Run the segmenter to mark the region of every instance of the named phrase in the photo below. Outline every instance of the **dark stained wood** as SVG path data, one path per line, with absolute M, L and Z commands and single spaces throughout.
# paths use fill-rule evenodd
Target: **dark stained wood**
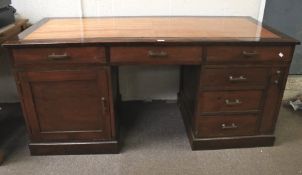
M 288 72 L 289 67 L 284 68 L 280 67 L 274 67 L 271 71 L 272 77 L 271 77 L 267 91 L 264 110 L 263 109 L 262 119 L 260 127 L 260 132 L 264 134 L 273 134 L 274 132 L 276 123 L 280 108 L 284 91 L 284 90 L 286 83 Z
M 115 154 L 119 153 L 120 150 L 118 141 L 104 141 L 100 142 L 70 142 L 60 143 L 62 142 L 56 143 L 57 142 L 51 143 L 52 142 L 46 143 L 30 143 L 29 145 L 30 151 L 32 156 L 39 155 L 59 155 L 90 154 Z
M 187 121 L 186 124 L 191 126 L 192 128 L 194 125 L 195 117 L 196 117 L 195 113 L 197 113 L 196 109 L 198 109 L 197 102 L 198 104 L 199 98 L 199 84 L 195 82 L 199 82 L 201 69 L 200 66 L 188 66 L 186 65 L 181 67 L 180 75 L 181 79 L 180 84 L 180 91 L 178 94 L 178 104 L 182 106 L 189 114 L 187 115 L 183 115 L 184 119 L 184 121 Z
M 243 63 L 250 62 L 261 62 L 261 64 L 265 63 L 266 62 L 274 62 L 289 63 L 290 60 L 291 62 L 291 51 L 292 51 L 291 47 L 275 47 L 277 46 L 271 47 L 256 47 L 258 46 L 253 47 L 243 46 L 245 47 L 235 46 L 237 47 L 231 46 L 217 46 L 215 47 L 208 47 L 207 50 L 208 55 L 207 56 L 207 61 L 210 63 L 218 63 L 216 64 L 227 62 L 239 62 Z
M 111 132 L 111 139 L 115 139 L 118 140 L 119 138 L 119 132 L 118 134 L 119 128 L 118 117 L 118 112 L 117 112 L 119 107 L 120 101 L 119 85 L 118 72 L 118 68 L 116 67 L 110 67 L 112 68 L 108 68 L 108 72 L 111 72 L 107 75 L 108 81 L 108 94 L 109 94 L 108 98 L 110 114 Z
M 100 153 L 116 153 L 118 149 L 119 132 L 117 112 L 120 105 L 121 97 L 119 90 L 118 75 L 118 66 L 135 64 L 158 65 L 180 65 L 180 90 L 178 94 L 178 103 L 181 110 L 192 149 L 215 149 L 237 147 L 272 146 L 275 138 L 273 134 L 295 45 L 300 42 L 261 24 L 248 17 L 124 17 L 119 18 L 48 18 L 35 25 L 16 38 L 3 44 L 10 49 L 14 71 L 31 142 L 29 146 L 33 155 Z
M 181 96 L 179 96 L 178 102 L 185 126 L 188 138 L 190 143 L 191 149 L 195 151 L 198 150 L 220 149 L 237 148 L 259 147 L 260 146 L 273 146 L 275 141 L 275 136 L 271 135 L 265 135 L 243 136 L 234 136 L 225 137 L 203 138 L 197 138 L 196 135 L 198 133 L 193 131 L 195 130 L 191 125 L 189 119 L 193 114 L 188 111 L 189 107 L 188 109 L 185 104 L 184 106 L 185 101 L 183 100 Z
M 201 93 L 199 105 L 200 113 L 201 115 L 204 114 L 220 112 L 241 111 L 239 112 L 252 111 L 254 112 L 260 110 L 260 106 L 263 93 L 262 91 L 255 91 L 248 90 L 250 91 L 213 91 L 205 92 Z
M 110 105 L 108 87 L 108 73 L 106 69 L 98 68 L 88 70 L 68 71 L 69 70 L 59 71 L 49 71 L 41 72 L 37 71 L 31 72 L 25 72 L 19 73 L 20 81 L 20 85 L 22 90 L 23 102 L 25 105 L 25 109 L 28 114 L 29 123 L 33 141 L 50 141 L 93 140 L 111 140 L 110 113 Z
M 113 64 L 200 64 L 202 55 L 202 47 L 111 47 L 110 52 L 110 62 Z
M 88 64 L 106 63 L 105 56 L 105 49 L 101 47 L 69 47 L 65 48 L 43 48 L 21 49 L 17 49 L 13 50 L 12 55 L 13 53 L 14 62 L 16 66 L 33 64 L 36 65 L 45 65 L 74 64 Z
M 244 89 L 242 88 L 248 89 L 246 88 L 255 89 L 262 89 L 266 88 L 268 81 L 270 77 L 270 69 L 265 68 L 237 67 L 222 67 L 220 68 L 207 68 L 202 71 L 201 78 L 201 88 L 204 89 L 215 89 L 219 90 L 230 89 Z
M 191 141 L 191 146 L 192 150 L 207 150 L 212 149 L 210 150 L 217 149 L 240 148 L 259 147 L 269 146 L 273 146 L 275 141 L 275 137 L 271 135 L 258 135 L 256 136 L 245 136 L 231 137 L 215 138 L 195 139 Z
M 230 116 L 205 116 L 197 118 L 197 128 L 196 126 L 197 132 L 196 137 L 207 137 L 205 138 L 214 137 L 239 136 L 255 135 L 257 130 L 257 115 L 234 115 Z

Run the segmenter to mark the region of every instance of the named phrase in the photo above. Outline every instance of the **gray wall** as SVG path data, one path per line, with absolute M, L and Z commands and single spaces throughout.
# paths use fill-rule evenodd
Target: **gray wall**
M 301 41 L 302 41 L 302 0 L 267 0 L 265 9 L 263 22 L 268 25 L 281 31 Z M 301 45 L 296 47 L 296 51 L 294 57 L 292 65 L 291 64 L 290 74 L 301 74 L 302 76 L 302 47 Z

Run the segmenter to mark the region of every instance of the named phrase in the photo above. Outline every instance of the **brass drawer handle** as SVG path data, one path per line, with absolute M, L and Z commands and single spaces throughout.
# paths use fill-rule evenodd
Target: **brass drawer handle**
M 106 101 L 105 97 L 101 97 L 101 100 L 103 112 L 104 116 L 107 112 L 107 108 Z
M 250 57 L 257 56 L 259 53 L 256 51 L 251 52 L 245 51 L 243 51 L 242 54 L 246 57 Z
M 221 127 L 223 129 L 236 129 L 240 127 L 234 123 L 230 124 L 232 125 L 222 124 Z
M 48 55 L 48 59 L 51 60 L 66 60 L 71 59 L 71 57 L 67 55 L 67 53 L 60 55 L 58 55 L 54 53 L 50 54 L 52 55 Z
M 148 52 L 149 56 L 152 57 L 167 57 L 168 55 L 168 53 L 164 51 L 162 51 L 156 52 L 151 50 L 149 51 Z
M 229 81 L 232 82 L 240 82 L 245 81 L 248 79 L 244 76 L 241 76 L 237 77 L 229 76 Z
M 226 99 L 225 102 L 226 105 L 237 105 L 243 103 L 238 99 L 236 99 L 232 101 L 233 100 Z

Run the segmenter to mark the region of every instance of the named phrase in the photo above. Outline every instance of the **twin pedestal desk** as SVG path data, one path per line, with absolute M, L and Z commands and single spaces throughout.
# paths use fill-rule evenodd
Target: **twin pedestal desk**
M 5 43 L 11 54 L 11 60 L 27 126 L 30 139 L 29 147 L 32 155 L 70 154 L 113 153 L 119 153 L 119 132 L 117 112 L 121 103 L 121 96 L 119 92 L 118 69 L 120 65 L 180 65 L 180 90 L 178 96 L 178 102 L 186 128 L 188 137 L 193 150 L 265 146 L 273 145 L 275 138 L 273 134 L 295 46 L 298 41 L 267 27 L 248 17 L 122 17 L 120 18 L 47 18 L 34 25 L 14 39 Z

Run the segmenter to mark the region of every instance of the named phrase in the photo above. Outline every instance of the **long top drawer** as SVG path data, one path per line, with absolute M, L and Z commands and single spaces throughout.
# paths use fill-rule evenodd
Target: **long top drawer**
M 125 63 L 130 64 L 200 64 L 202 60 L 202 47 L 178 46 L 174 46 L 164 47 L 160 46 L 156 47 L 154 46 L 152 47 L 111 47 L 110 51 L 111 59 L 111 63 L 116 64 L 121 64 Z
M 105 51 L 104 47 L 64 47 L 62 48 L 58 47 L 56 48 L 30 48 L 14 49 L 12 53 L 13 54 L 14 64 L 17 65 L 42 64 L 78 64 L 104 63 L 106 62 Z
M 207 47 L 207 60 L 209 63 L 238 62 L 242 63 L 245 62 L 285 62 L 285 63 L 290 61 L 292 56 L 292 48 L 290 47 L 274 46 L 265 46 L 261 47 L 259 46 L 255 47 L 249 46 L 215 46 L 211 47 Z

